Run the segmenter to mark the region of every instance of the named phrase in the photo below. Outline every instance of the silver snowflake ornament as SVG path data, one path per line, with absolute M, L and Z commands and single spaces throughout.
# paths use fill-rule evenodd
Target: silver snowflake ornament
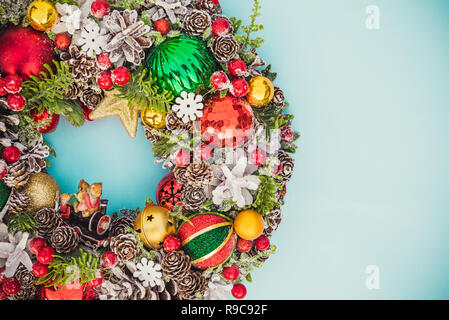
M 175 100 L 176 104 L 172 106 L 172 110 L 176 113 L 177 117 L 181 119 L 184 123 L 188 123 L 189 121 L 193 121 L 203 116 L 202 110 L 204 106 L 202 102 L 203 100 L 202 95 L 196 95 L 193 93 L 188 93 L 183 91 L 179 97 Z
M 81 47 L 81 51 L 85 52 L 88 56 L 93 57 L 103 52 L 106 45 L 109 37 L 106 30 L 98 25 L 94 20 L 90 19 L 86 19 L 80 31 L 76 32 L 73 38 L 75 44 Z

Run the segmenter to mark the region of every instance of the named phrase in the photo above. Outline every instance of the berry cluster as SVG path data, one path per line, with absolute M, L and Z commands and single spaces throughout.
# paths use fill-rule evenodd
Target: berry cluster
M 21 287 L 19 281 L 15 278 L 6 278 L 5 273 L 5 267 L 1 267 L 3 268 L 0 268 L 0 300 L 6 300 L 8 296 L 17 294 L 20 291 Z
M 12 74 L 14 75 L 8 75 L 4 78 L 0 78 L 0 97 L 7 96 L 6 100 L 9 108 L 14 111 L 20 111 L 24 109 L 26 103 L 26 99 L 24 97 L 20 92 L 22 89 L 22 79 L 18 75 Z
M 228 63 L 227 67 L 230 77 L 223 71 L 219 71 L 214 73 L 211 77 L 210 82 L 213 87 L 214 88 L 219 91 L 225 90 L 229 90 L 234 96 L 240 98 L 246 96 L 249 89 L 248 82 L 243 78 L 247 71 L 247 65 L 243 60 L 239 59 L 235 59 Z

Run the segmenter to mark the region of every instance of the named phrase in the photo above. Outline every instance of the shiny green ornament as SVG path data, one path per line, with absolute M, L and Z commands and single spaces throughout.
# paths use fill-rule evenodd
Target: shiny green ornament
M 205 86 L 207 90 L 210 83 L 210 77 L 217 70 L 217 65 L 212 54 L 205 44 L 201 39 L 184 35 L 168 39 L 153 49 L 147 60 L 147 66 L 152 73 L 158 80 L 158 85 L 162 88 L 172 92 L 175 96 L 179 96 L 182 91 L 195 92 L 201 86 Z
M 4 180 L 0 180 L 0 211 L 3 209 L 7 202 L 10 194 L 11 190 L 3 181 Z

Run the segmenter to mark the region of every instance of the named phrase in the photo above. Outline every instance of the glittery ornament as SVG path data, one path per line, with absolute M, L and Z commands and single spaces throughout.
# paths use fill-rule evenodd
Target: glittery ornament
M 246 100 L 227 95 L 226 97 L 222 98 L 217 94 L 205 102 L 205 106 L 201 120 L 201 131 L 203 140 L 208 143 L 217 146 L 238 147 L 245 143 L 253 131 L 254 117 L 251 107 Z
M 159 183 L 157 187 L 156 194 L 156 200 L 159 205 L 169 210 L 173 209 L 175 205 L 181 202 L 180 198 L 182 193 L 183 185 L 178 182 L 175 177 L 174 173 L 170 173 L 163 178 Z
M 144 108 L 141 113 L 141 119 L 144 125 L 150 128 L 159 129 L 161 129 L 165 128 L 166 116 L 165 112 L 158 111 L 151 108 Z
M 261 76 L 257 76 L 252 78 L 249 82 L 249 89 L 248 93 L 247 98 L 250 104 L 254 107 L 261 107 L 266 105 L 273 99 L 274 95 L 274 87 L 272 83 L 268 78 Z
M 57 199 L 59 198 L 60 190 L 59 186 L 55 179 L 48 174 L 44 173 L 33 173 L 30 177 L 27 183 L 24 187 L 22 191 L 24 193 L 30 198 L 31 202 L 27 209 L 30 212 L 35 212 L 43 208 L 53 208 Z
M 192 215 L 188 217 L 190 222 L 185 222 L 178 228 L 178 236 L 182 243 L 182 250 L 191 257 L 191 262 L 194 267 L 201 268 L 206 268 L 219 266 L 227 261 L 234 251 L 237 238 L 234 232 L 232 219 L 222 214 L 214 212 L 206 212 Z
M 170 217 L 167 209 L 153 204 L 148 204 L 136 218 L 134 228 L 139 235 L 140 238 L 145 245 L 153 249 L 157 249 L 161 248 L 166 237 L 174 233 L 175 233 L 175 225 L 174 220 Z
M 3 180 L 0 180 L 0 212 L 2 211 L 7 202 L 11 192 L 11 188 L 10 188 L 5 184 Z M 0 217 L 1 219 L 1 214 Z
M 28 8 L 27 15 L 28 20 L 31 26 L 35 29 L 39 31 L 46 31 L 52 28 L 56 21 L 58 14 L 56 7 L 48 1 L 44 0 L 40 0 L 32 2 Z
M 200 39 L 181 34 L 180 36 L 168 39 L 153 49 L 147 61 L 147 66 L 153 73 L 153 75 L 157 77 L 159 86 L 172 92 L 178 97 L 182 91 L 191 92 L 195 92 L 200 86 L 209 87 L 210 76 L 216 71 L 216 63 L 211 53 L 204 42 Z
M 235 230 L 239 237 L 248 240 L 253 240 L 259 237 L 262 233 L 264 229 L 264 219 L 259 213 L 254 210 L 244 210 L 237 215 L 234 221 Z

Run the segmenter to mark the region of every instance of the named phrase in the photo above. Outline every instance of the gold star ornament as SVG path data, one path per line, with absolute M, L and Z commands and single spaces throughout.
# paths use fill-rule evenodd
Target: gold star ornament
M 117 90 L 105 91 L 105 97 L 98 105 L 89 115 L 90 120 L 95 120 L 114 116 L 118 117 L 128 134 L 131 138 L 135 138 L 137 133 L 138 122 L 139 116 L 139 112 L 140 108 L 134 103 L 130 103 L 126 100 L 117 97 L 120 91 Z

